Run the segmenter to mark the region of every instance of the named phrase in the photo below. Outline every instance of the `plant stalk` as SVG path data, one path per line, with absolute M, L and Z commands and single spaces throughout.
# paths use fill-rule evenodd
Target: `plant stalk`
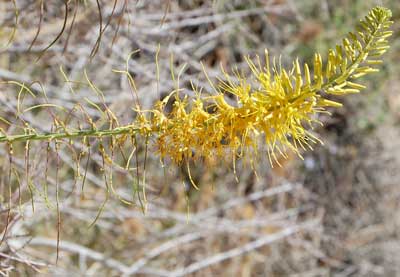
M 36 133 L 16 135 L 12 135 L 8 136 L 6 135 L 0 136 L 0 143 L 5 142 L 11 143 L 16 142 L 37 141 L 35 140 L 42 141 L 46 140 L 65 139 L 72 139 L 82 137 L 95 137 L 112 136 L 132 133 L 140 130 L 141 129 L 132 125 L 126 125 L 128 126 L 117 127 L 113 129 L 105 130 L 91 129 L 75 131 L 70 132 L 50 133 L 44 133 L 40 134 Z

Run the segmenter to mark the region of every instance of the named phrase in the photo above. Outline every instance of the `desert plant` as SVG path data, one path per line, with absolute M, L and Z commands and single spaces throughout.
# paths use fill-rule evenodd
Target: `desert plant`
M 96 108 L 104 119 L 99 123 L 88 114 L 80 102 L 71 110 L 49 102 L 43 89 L 43 102 L 30 107 L 22 108 L 24 98 L 29 97 L 37 97 L 37 93 L 27 84 L 10 80 L 1 83 L 18 86 L 18 107 L 16 117 L 21 124 L 14 123 L 5 118 L 0 119 L 4 124 L 16 126 L 19 131 L 11 133 L 0 128 L 0 142 L 7 144 L 10 164 L 9 179 L 14 174 L 12 170 L 13 156 L 23 148 L 26 162 L 26 172 L 31 199 L 38 190 L 29 180 L 29 160 L 30 150 L 34 141 L 44 142 L 47 146 L 47 153 L 53 149 L 56 155 L 61 144 L 80 143 L 88 150 L 73 154 L 77 164 L 76 176 L 82 179 L 82 189 L 84 184 L 87 168 L 82 171 L 78 166 L 85 155 L 89 157 L 91 153 L 91 143 L 98 142 L 97 149 L 102 159 L 102 171 L 110 167 L 110 175 L 104 175 L 107 191 L 107 197 L 99 211 L 99 215 L 111 193 L 126 204 L 134 203 L 134 199 L 128 200 L 121 197 L 114 191 L 112 180 L 112 167 L 118 167 L 131 171 L 140 169 L 136 158 L 135 169 L 131 169 L 131 163 L 137 152 L 139 142 L 143 143 L 146 161 L 148 149 L 155 149 L 162 162 L 169 159 L 174 163 L 187 169 L 190 181 L 198 189 L 190 174 L 190 164 L 202 161 L 212 164 L 221 159 L 231 160 L 234 168 L 237 159 L 241 158 L 253 161 L 261 143 L 266 145 L 268 157 L 272 165 L 279 164 L 280 159 L 286 157 L 289 150 L 302 157 L 302 150 L 312 149 L 312 145 L 321 140 L 310 130 L 317 124 L 322 124 L 317 117 L 319 113 L 329 113 L 328 107 L 337 108 L 341 106 L 338 96 L 360 92 L 364 87 L 357 80 L 365 75 L 379 70 L 375 67 L 383 62 L 380 58 L 389 48 L 388 38 L 393 33 L 388 29 L 392 23 L 390 10 L 382 7 L 376 7 L 360 22 L 357 31 L 348 34 L 341 44 L 330 50 L 324 60 L 319 52 L 315 54 L 312 70 L 306 62 L 303 66 L 297 58 L 290 69 L 284 69 L 276 58 L 271 61 L 266 50 L 264 63 L 260 58 L 245 57 L 251 74 L 247 75 L 235 69 L 228 72 L 224 68 L 218 81 L 214 82 L 207 77 L 213 90 L 205 93 L 193 84 L 192 90 L 196 97 L 191 98 L 183 94 L 179 82 L 179 77 L 172 73 L 172 78 L 176 85 L 175 90 L 149 110 L 142 109 L 138 99 L 133 109 L 136 116 L 130 124 L 122 125 L 104 100 L 104 94 L 90 80 L 85 73 L 87 84 L 99 97 L 100 105 L 87 100 L 88 104 Z M 47 108 L 52 122 L 52 128 L 45 133 L 39 131 L 24 120 L 23 113 Z M 141 179 L 138 170 L 133 185 L 133 196 L 138 195 L 143 207 L 146 207 L 145 178 L 146 162 L 144 162 Z M 137 91 L 135 81 L 128 68 L 115 72 L 126 75 L 133 92 Z M 74 126 L 70 124 L 71 118 L 79 113 L 85 122 Z M 118 149 L 124 156 L 123 164 L 115 161 L 115 153 Z M 91 54 L 96 52 L 98 41 Z M 73 82 L 64 74 L 67 82 Z M 46 200 L 46 188 L 42 194 Z M 9 209 L 11 212 L 11 198 L 10 196 Z
M 234 69 L 234 79 L 222 69 L 223 75 L 217 84 L 210 83 L 214 90 L 205 96 L 193 86 L 196 98 L 191 100 L 186 96 L 182 96 L 178 78 L 176 90 L 155 105 L 153 109 L 147 111 L 140 109 L 140 103 L 136 104 L 137 117 L 131 124 L 124 126 L 112 126 L 118 121 L 107 106 L 101 111 L 110 117 L 110 129 L 98 129 L 88 117 L 88 121 L 92 128 L 83 130 L 72 129 L 58 118 L 54 116 L 54 128 L 60 131 L 51 131 L 45 134 L 37 132 L 33 127 L 25 126 L 23 134 L 8 134 L 3 130 L 0 138 L 0 142 L 11 144 L 16 142 L 45 141 L 57 141 L 63 139 L 74 140 L 87 137 L 113 137 L 118 144 L 137 134 L 154 138 L 159 152 L 162 158 L 169 158 L 177 164 L 201 158 L 225 157 L 228 152 L 235 158 L 257 148 L 259 138 L 263 136 L 268 149 L 271 163 L 278 162 L 277 153 L 284 157 L 288 148 L 301 156 L 299 149 L 311 148 L 311 144 L 320 140 L 305 128 L 320 121 L 313 116 L 318 113 L 326 113 L 326 107 L 341 107 L 340 103 L 329 99 L 331 95 L 344 95 L 358 92 L 366 87 L 354 81 L 365 75 L 379 70 L 375 66 L 381 64 L 380 56 L 386 52 L 389 47 L 387 39 L 392 33 L 389 28 L 392 23 L 390 10 L 377 6 L 360 22 L 356 32 L 348 34 L 341 44 L 329 50 L 325 63 L 319 53 L 315 54 L 312 75 L 307 63 L 301 66 L 297 58 L 293 63 L 293 67 L 289 70 L 284 69 L 274 58 L 272 67 L 266 50 L 265 55 L 265 65 L 261 65 L 259 57 L 254 61 L 247 57 L 247 63 L 252 72 L 252 76 L 245 76 Z M 27 85 L 13 81 L 6 82 L 20 87 L 20 94 L 27 93 L 36 96 Z M 57 107 L 49 102 L 24 109 L 24 112 L 38 108 Z M 126 74 L 131 85 L 135 88 L 134 79 L 126 69 L 118 72 Z M 166 112 L 165 107 L 172 97 L 174 101 L 172 111 Z M 102 97 L 101 92 L 87 79 L 91 87 Z M 229 103 L 225 100 L 228 95 L 234 96 L 234 100 Z M 2 122 L 9 123 L 6 119 L 2 118 Z

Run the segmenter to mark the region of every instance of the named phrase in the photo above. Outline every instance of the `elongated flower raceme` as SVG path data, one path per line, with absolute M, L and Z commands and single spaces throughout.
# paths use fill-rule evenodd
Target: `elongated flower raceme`
M 88 137 L 121 136 L 118 140 L 122 142 L 129 136 L 139 133 L 147 138 L 154 137 L 161 158 L 169 158 L 177 164 L 200 159 L 214 160 L 218 158 L 230 157 L 234 160 L 239 157 L 245 157 L 256 151 L 261 143 L 265 143 L 271 164 L 279 163 L 279 156 L 286 157 L 289 150 L 301 156 L 301 149 L 312 149 L 312 145 L 320 140 L 309 131 L 318 122 L 317 113 L 327 113 L 327 107 L 341 107 L 340 103 L 328 99 L 330 95 L 343 95 L 360 92 L 365 87 L 357 81 L 364 75 L 378 71 L 375 67 L 383 62 L 379 58 L 390 48 L 387 39 L 393 34 L 389 29 L 392 23 L 390 10 L 382 7 L 376 7 L 369 12 L 365 19 L 360 21 L 356 32 L 350 33 L 343 40 L 341 44 L 328 51 L 327 58 L 323 59 L 319 53 L 315 53 L 313 67 L 306 64 L 300 65 L 298 58 L 294 61 L 291 70 L 286 70 L 274 61 L 271 66 L 267 50 L 264 66 L 258 57 L 255 61 L 246 58 L 251 73 L 249 77 L 234 71 L 234 77 L 223 71 L 223 76 L 216 85 L 212 84 L 214 91 L 207 96 L 202 96 L 195 88 L 196 98 L 183 97 L 176 91 L 161 101 L 148 113 L 137 108 L 138 116 L 130 125 L 122 126 L 111 124 L 109 129 L 97 129 L 94 124 L 91 129 L 70 130 L 65 124 L 57 127 L 57 131 L 44 134 L 37 133 L 33 128 L 26 128 L 24 134 L 9 135 L 0 128 L 0 142 L 27 142 L 35 140 L 44 140 L 76 139 Z M 166 106 L 172 97 L 174 101 L 171 112 L 166 112 Z M 118 72 L 128 75 L 130 83 L 134 83 L 127 70 Z M 23 83 L 18 86 L 32 93 Z M 47 103 L 27 109 L 53 105 Z M 114 118 L 110 110 L 106 109 L 105 113 Z M 92 88 L 98 93 L 97 89 L 89 82 Z M 234 97 L 229 102 L 227 96 Z M 9 122 L 0 117 L 0 121 Z
M 390 10 L 382 7 L 376 7 L 360 22 L 356 32 L 348 34 L 341 44 L 328 51 L 328 56 L 324 61 L 319 53 L 315 54 L 312 74 L 307 64 L 301 65 L 296 58 L 290 70 L 286 70 L 274 62 L 270 64 L 267 50 L 264 67 L 258 59 L 254 61 L 247 59 L 248 66 L 251 70 L 251 76 L 244 76 L 236 72 L 234 78 L 224 72 L 225 77 L 213 86 L 215 90 L 211 96 L 203 97 L 198 92 L 196 98 L 190 100 L 186 97 L 175 96 L 172 112 L 166 113 L 165 108 L 170 96 L 158 103 L 152 112 L 154 116 L 146 123 L 157 135 L 157 146 L 162 157 L 168 157 L 178 164 L 190 160 L 220 158 L 231 155 L 235 158 L 256 149 L 262 140 L 266 144 L 271 164 L 278 162 L 278 155 L 286 157 L 288 149 L 300 155 L 300 149 L 312 148 L 312 144 L 320 141 L 308 129 L 318 122 L 315 114 L 326 112 L 326 107 L 341 107 L 340 103 L 327 99 L 328 95 L 342 95 L 359 92 L 365 87 L 357 82 L 359 78 L 369 73 L 378 71 L 374 66 L 381 64 L 380 56 L 386 52 L 389 47 L 387 39 L 393 33 L 388 29 L 392 23 Z M 226 96 L 234 96 L 234 101 L 228 103 Z

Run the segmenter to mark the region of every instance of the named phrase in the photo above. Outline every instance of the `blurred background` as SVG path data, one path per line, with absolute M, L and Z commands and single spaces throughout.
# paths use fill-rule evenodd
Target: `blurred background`
M 26 150 L 25 144 L 14 144 L 12 157 L 6 144 L 0 145 L 0 236 L 0 275 L 9 276 L 53 275 L 58 276 L 391 276 L 400 276 L 400 186 L 400 70 L 400 7 L 397 0 L 230 0 L 171 0 L 67 1 L 65 5 L 60 1 L 2 0 L 0 6 L 0 116 L 13 124 L 0 121 L 0 127 L 8 133 L 21 133 L 21 126 L 30 126 L 41 133 L 52 129 L 51 107 L 27 110 L 31 106 L 49 102 L 64 107 L 69 111 L 59 117 L 77 127 L 85 113 L 100 125 L 108 126 L 97 107 L 105 102 L 123 125 L 133 121 L 135 101 L 126 75 L 113 72 L 126 69 L 133 76 L 142 108 L 149 108 L 175 88 L 170 69 L 180 76 L 180 85 L 189 96 L 193 96 L 190 81 L 210 92 L 210 86 L 203 73 L 201 62 L 212 80 L 221 75 L 220 66 L 248 70 L 243 56 L 263 55 L 266 47 L 272 56 L 280 56 L 284 65 L 290 67 L 293 59 L 310 62 L 316 50 L 324 55 L 376 5 L 392 8 L 394 24 L 390 51 L 384 55 L 380 72 L 362 80 L 367 87 L 361 94 L 337 98 L 344 104 L 343 108 L 332 110 L 332 116 L 320 116 L 324 126 L 314 128 L 325 145 L 316 145 L 314 151 L 303 152 L 304 161 L 293 155 L 272 168 L 265 155 L 252 165 L 238 161 L 236 182 L 231 163 L 224 162 L 214 167 L 199 163 L 191 165 L 192 175 L 200 190 L 191 189 L 185 171 L 167 162 L 163 167 L 151 144 L 147 147 L 142 140 L 135 148 L 141 177 L 146 172 L 147 210 L 144 214 L 137 198 L 134 205 L 128 205 L 118 198 L 130 199 L 136 171 L 117 167 L 103 169 L 101 155 L 97 152 L 99 141 L 92 140 L 89 147 L 80 141 L 60 143 L 57 150 L 46 142 L 32 142 Z M 23 93 L 15 83 L 3 81 L 15 81 L 29 85 L 36 97 Z M 112 174 L 114 191 L 107 200 L 106 187 Z M 88 81 L 104 94 L 103 103 Z M 128 146 L 115 155 L 132 152 Z M 104 208 L 96 222 L 90 227 L 104 204 Z M 91 149 L 89 158 L 79 154 Z M 59 218 L 56 201 L 57 193 L 59 200 Z

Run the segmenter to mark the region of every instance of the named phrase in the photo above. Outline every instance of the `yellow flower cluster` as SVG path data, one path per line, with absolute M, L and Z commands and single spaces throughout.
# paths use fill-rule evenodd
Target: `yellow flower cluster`
M 274 61 L 271 67 L 267 50 L 264 66 L 258 58 L 254 61 L 247 59 L 247 63 L 251 72 L 251 76 L 244 76 L 236 72 L 231 77 L 223 70 L 223 78 L 213 87 L 215 91 L 209 96 L 202 96 L 197 91 L 195 99 L 190 99 L 186 96 L 180 97 L 179 93 L 167 97 L 156 105 L 151 118 L 146 123 L 157 136 L 156 141 L 161 157 L 168 157 L 178 164 L 190 160 L 231 157 L 235 159 L 257 149 L 260 142 L 264 141 L 268 150 L 268 155 L 271 163 L 278 162 L 278 156 L 286 157 L 289 149 L 301 156 L 300 149 L 311 148 L 311 144 L 320 140 L 307 130 L 315 123 L 320 123 L 315 114 L 326 112 L 326 107 L 338 107 L 342 105 L 326 98 L 329 94 L 340 95 L 359 92 L 363 87 L 354 80 L 368 73 L 378 71 L 371 67 L 381 62 L 378 58 L 389 48 L 387 38 L 393 33 L 389 30 L 391 11 L 380 6 L 371 10 L 365 19 L 361 21 L 357 33 L 351 33 L 334 49 L 329 50 L 327 61 L 323 62 L 320 54 L 315 54 L 313 75 L 307 64 L 300 66 L 299 61 L 295 60 L 291 69 L 287 71 Z M 166 104 L 174 99 L 172 111 L 166 112 Z

